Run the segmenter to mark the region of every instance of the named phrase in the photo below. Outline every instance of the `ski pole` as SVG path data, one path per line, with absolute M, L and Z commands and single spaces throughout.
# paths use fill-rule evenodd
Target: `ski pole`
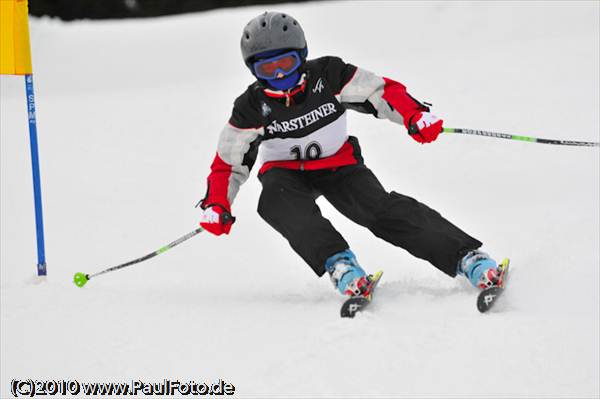
M 197 229 L 187 234 L 151 253 L 137 259 L 115 266 L 111 267 L 99 272 L 93 274 L 75 273 L 73 280 L 74 284 L 79 287 L 83 287 L 91 278 L 110 272 L 124 268 L 144 261 L 163 253 L 181 243 L 189 239 L 203 231 L 203 228 L 197 228 Z
M 574 146 L 583 146 L 596 147 L 600 146 L 600 143 L 596 142 L 573 141 L 538 138 L 526 136 L 509 134 L 462 128 L 443 128 L 443 133 L 455 133 L 473 135 L 491 137 L 514 140 L 538 143 Z

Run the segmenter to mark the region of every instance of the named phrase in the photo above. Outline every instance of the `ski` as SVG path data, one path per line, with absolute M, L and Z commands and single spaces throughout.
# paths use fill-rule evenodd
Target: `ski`
M 342 318 L 353 318 L 357 312 L 361 311 L 371 303 L 373 298 L 373 294 L 381 278 L 383 271 L 377 271 L 374 275 L 370 275 L 369 278 L 372 283 L 371 293 L 367 296 L 354 296 L 347 299 L 342 305 L 340 314 Z
M 477 298 L 477 309 L 482 313 L 489 311 L 494 305 L 504 292 L 508 278 L 509 264 L 510 262 L 508 258 L 505 258 L 498 267 L 501 269 L 502 282 L 502 286 L 496 286 L 484 289 L 480 292 Z

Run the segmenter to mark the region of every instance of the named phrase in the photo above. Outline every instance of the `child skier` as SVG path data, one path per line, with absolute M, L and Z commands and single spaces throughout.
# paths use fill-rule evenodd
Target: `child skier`
M 385 190 L 371 170 L 364 164 L 357 137 L 347 135 L 346 110 L 353 110 L 404 125 L 413 139 L 420 143 L 430 143 L 439 136 L 443 121 L 430 113 L 429 108 L 409 95 L 401 83 L 374 74 L 331 56 L 308 60 L 304 32 L 297 21 L 286 13 L 266 12 L 249 22 L 243 30 L 241 48 L 244 62 L 256 79 L 235 101 L 231 117 L 221 133 L 216 154 L 207 181 L 207 193 L 201 204 L 203 213 L 200 225 L 214 235 L 228 234 L 235 219 L 231 214 L 231 205 L 240 187 L 247 179 L 257 157 L 261 163 L 258 175 L 263 187 L 258 206 L 259 215 L 282 235 L 319 277 L 328 272 L 334 285 L 341 293 L 352 296 L 368 296 L 372 283 L 343 237 L 320 212 L 314 200 L 322 195 L 345 216 L 372 231 L 374 235 L 427 261 L 451 277 L 464 274 L 475 287 L 484 288 L 501 284 L 502 274 L 494 260 L 477 249 L 483 244 L 456 227 L 431 208 L 407 196 Z

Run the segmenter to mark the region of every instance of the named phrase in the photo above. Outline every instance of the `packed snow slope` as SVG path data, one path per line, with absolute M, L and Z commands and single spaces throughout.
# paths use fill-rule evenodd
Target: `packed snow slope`
M 265 9 L 256 7 L 150 20 L 64 23 L 34 18 L 30 24 L 37 99 L 48 267 L 48 281 L 35 285 L 36 252 L 27 121 L 22 77 L 1 77 L 1 397 L 8 397 L 11 379 L 75 379 L 86 381 L 228 380 L 239 397 L 599 397 L 599 148 L 578 148 L 446 134 L 430 145 L 419 145 L 408 137 L 403 126 L 351 112 L 349 130 L 361 140 L 366 162 L 386 187 L 421 200 L 485 243 L 483 248 L 496 258 L 511 257 L 514 269 L 504 305 L 493 314 L 480 315 L 475 308 L 476 291 L 463 279 L 453 279 L 350 222 L 320 199 L 321 210 L 347 238 L 362 265 L 369 271 L 386 270 L 374 305 L 351 321 L 338 317 L 341 300 L 326 277 L 319 279 L 255 211 L 260 190 L 254 171 L 233 205 L 237 221 L 229 237 L 215 237 L 205 233 L 149 261 L 93 279 L 82 289 L 72 285 L 74 272 L 92 273 L 148 253 L 196 228 L 200 215 L 194 204 L 204 195 L 206 178 L 222 125 L 228 120 L 233 100 L 253 81 L 240 57 L 239 38 L 245 22 Z M 599 87 L 600 11 L 598 2 L 365 2 L 352 1 L 277 6 L 298 19 L 305 29 L 311 58 L 330 54 L 404 83 L 415 97 L 429 102 L 448 127 L 467 127 L 570 140 L 599 141 Z

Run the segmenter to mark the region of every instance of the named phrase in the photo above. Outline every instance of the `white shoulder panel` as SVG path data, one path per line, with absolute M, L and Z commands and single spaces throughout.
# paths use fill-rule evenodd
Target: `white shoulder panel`
M 238 192 L 240 187 L 248 178 L 250 171 L 248 166 L 242 164 L 245 154 L 249 151 L 251 143 L 259 136 L 264 134 L 264 128 L 254 129 L 241 129 L 227 123 L 223 129 L 220 136 L 217 150 L 221 159 L 232 167 L 232 172 L 229 179 L 228 190 L 228 200 L 232 203 Z
M 264 128 L 254 129 L 241 129 L 227 123 L 223 129 L 220 136 L 217 150 L 221 158 L 227 163 L 231 165 L 241 165 L 245 154 L 248 152 L 251 143 L 259 136 L 264 134 Z
M 371 103 L 377 112 L 377 118 L 384 119 L 388 119 L 396 123 L 403 124 L 403 118 L 400 113 L 390 107 L 388 103 L 383 98 L 385 84 L 385 80 L 381 77 L 365 69 L 357 68 L 353 78 L 345 85 L 340 93 L 339 97 L 342 103 L 362 103 L 367 101 Z

